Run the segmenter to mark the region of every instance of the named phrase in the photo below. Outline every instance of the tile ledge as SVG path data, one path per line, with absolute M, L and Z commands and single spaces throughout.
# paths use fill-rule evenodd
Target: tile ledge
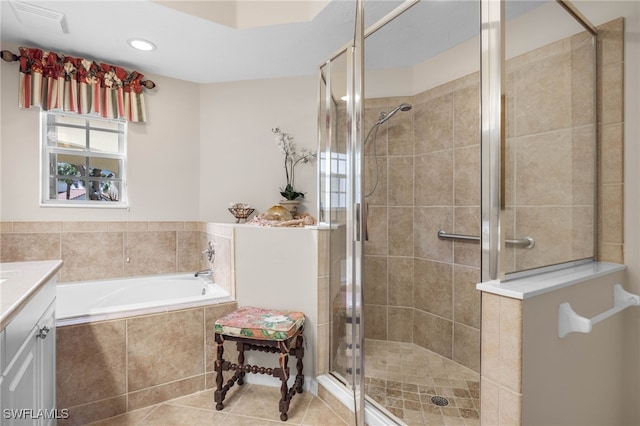
M 588 263 L 543 273 L 501 282 L 496 280 L 481 282 L 476 285 L 476 289 L 485 292 L 521 300 L 537 296 L 589 280 L 626 269 L 626 265 L 603 262 L 590 262 Z

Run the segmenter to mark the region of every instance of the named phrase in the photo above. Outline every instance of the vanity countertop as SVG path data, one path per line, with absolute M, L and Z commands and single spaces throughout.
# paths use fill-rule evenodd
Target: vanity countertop
M 44 261 L 30 261 L 22 262 L 0 263 L 0 330 L 4 329 L 9 322 L 27 303 L 38 291 L 42 286 L 55 276 L 62 266 L 63 262 L 60 260 L 48 260 Z

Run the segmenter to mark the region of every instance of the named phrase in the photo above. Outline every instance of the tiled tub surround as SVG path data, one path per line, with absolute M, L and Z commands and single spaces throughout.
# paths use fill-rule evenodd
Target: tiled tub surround
M 414 109 L 396 115 L 378 130 L 376 144 L 379 179 L 377 189 L 369 198 L 369 239 L 365 245 L 365 332 L 367 338 L 415 343 L 479 372 L 480 314 L 480 297 L 474 286 L 480 279 L 480 246 L 476 243 L 444 241 L 437 238 L 437 230 L 474 235 L 480 235 L 480 215 L 479 76 L 473 74 L 411 97 L 367 99 L 364 126 L 367 133 L 382 111 L 389 111 L 402 102 L 412 103 Z M 593 150 L 586 144 L 593 133 L 591 91 L 580 91 L 590 81 L 584 59 L 589 43 L 583 33 L 507 61 L 507 213 L 505 220 L 508 237 L 532 236 L 537 246 L 529 250 L 511 248 L 506 252 L 507 270 L 523 269 L 590 256 L 593 245 L 593 175 L 583 173 L 595 163 Z M 597 252 L 598 260 L 623 263 L 622 218 L 622 60 L 623 19 L 618 19 L 600 26 L 602 59 L 599 86 L 603 107 L 599 114 L 601 138 L 598 191 L 600 195 Z M 373 188 L 376 167 L 372 139 L 365 151 L 366 173 L 365 194 Z M 536 98 L 541 84 L 551 84 L 548 97 Z M 548 189 L 551 181 L 567 182 L 560 188 Z M 525 108 L 534 98 L 537 108 Z M 556 161 L 546 161 L 552 152 Z M 564 109 L 553 112 L 560 105 Z
M 236 270 L 234 227 L 247 225 L 187 222 L 0 222 L 0 257 L 4 261 L 63 259 L 68 266 L 60 272 L 61 281 L 72 282 L 83 280 L 188 272 L 208 268 L 207 262 L 200 259 L 200 254 L 210 240 L 215 242 L 216 255 L 214 269 L 216 283 L 229 289 L 235 300 Z M 224 314 L 210 307 L 142 317 L 101 322 L 59 328 L 58 340 L 59 384 L 59 396 L 58 407 L 73 408 L 78 423 L 111 416 L 129 409 L 201 390 L 205 383 L 203 377 L 211 375 L 211 352 L 207 349 L 206 373 L 187 371 L 190 375 L 178 379 L 172 376 L 159 384 L 128 382 L 130 374 L 146 375 L 142 369 L 137 373 L 131 371 L 131 355 L 143 351 L 143 345 L 134 347 L 131 339 L 134 325 L 141 324 L 143 318 L 152 318 L 153 324 L 173 322 L 180 329 L 182 321 L 190 320 L 204 341 L 208 339 L 207 332 L 216 318 Z M 313 249 L 313 258 L 309 257 L 305 285 L 319 292 L 318 298 L 306 298 L 318 304 L 308 312 L 318 340 L 309 340 L 306 358 L 319 360 L 315 368 L 319 374 L 326 372 L 328 361 L 328 349 L 327 272 L 326 231 L 310 231 L 318 234 L 318 248 Z M 77 373 L 72 370 L 76 352 L 83 353 L 82 357 L 91 360 L 85 364 L 80 363 Z M 157 369 L 170 351 L 155 353 L 161 362 L 148 362 Z M 309 232 L 301 229 L 286 229 L 278 234 Z M 207 326 L 194 325 L 199 321 L 194 315 L 206 318 Z M 235 348 L 224 347 L 226 352 L 234 354 Z M 175 342 L 168 342 L 166 348 L 176 348 Z M 310 384 L 315 373 L 309 371 Z M 206 381 L 206 387 L 212 387 L 211 381 Z M 151 371 L 149 377 L 158 375 Z M 70 401 L 64 394 L 72 395 Z M 309 331 L 310 338 L 315 332 Z M 195 365 L 202 364 L 196 359 Z
M 57 407 L 69 409 L 70 418 L 60 421 L 58 425 L 80 425 L 114 416 L 175 398 L 215 387 L 214 363 L 215 355 L 215 344 L 211 330 L 216 319 L 236 309 L 237 303 L 232 302 L 217 305 L 121 319 L 61 327 L 57 328 Z M 232 356 L 235 352 L 235 344 L 225 344 L 225 352 Z
M 195 222 L 0 222 L 0 261 L 7 262 L 62 259 L 65 263 L 59 275 L 59 282 L 66 282 L 187 272 L 194 272 L 209 267 L 208 262 L 201 257 L 201 251 L 205 249 L 209 240 L 215 243 L 216 255 L 214 267 L 216 282 L 234 296 L 232 225 Z

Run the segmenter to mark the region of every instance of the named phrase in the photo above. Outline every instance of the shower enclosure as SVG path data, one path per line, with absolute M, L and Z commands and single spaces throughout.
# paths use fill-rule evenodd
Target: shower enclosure
M 484 280 L 501 280 L 567 264 L 592 260 L 596 255 L 596 46 L 595 33 L 568 2 L 406 1 L 364 30 L 362 15 L 377 2 L 359 2 L 354 14 L 355 38 L 320 67 L 319 219 L 330 228 L 330 374 L 353 393 L 357 424 L 364 424 L 365 405 L 391 421 L 415 424 L 442 423 L 458 416 L 460 422 L 480 424 L 480 296 L 474 285 Z M 534 31 L 552 26 L 556 31 Z

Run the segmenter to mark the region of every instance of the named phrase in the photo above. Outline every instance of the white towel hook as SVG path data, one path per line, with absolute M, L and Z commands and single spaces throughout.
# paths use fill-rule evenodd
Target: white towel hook
M 640 306 L 640 296 L 625 291 L 619 283 L 614 286 L 614 307 L 590 319 L 584 317 L 577 314 L 571 307 L 570 303 L 566 302 L 559 305 L 558 336 L 563 338 L 570 333 L 575 332 L 590 333 L 594 325 L 615 314 L 631 306 Z

